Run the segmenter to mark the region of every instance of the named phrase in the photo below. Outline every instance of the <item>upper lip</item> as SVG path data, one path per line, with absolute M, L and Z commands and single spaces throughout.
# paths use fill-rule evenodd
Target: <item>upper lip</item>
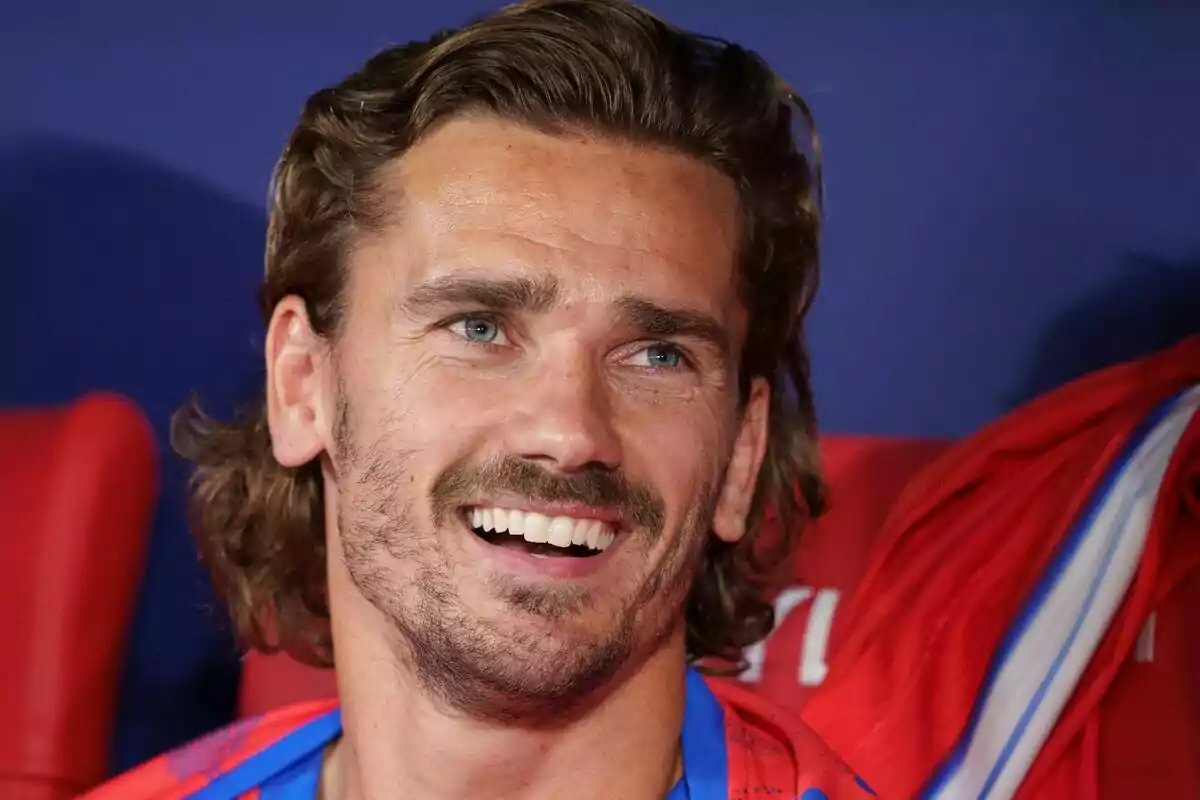
M 616 528 L 623 526 L 623 519 L 617 511 L 611 508 L 597 507 L 579 503 L 544 502 L 506 498 L 493 498 L 472 503 L 465 506 L 466 509 L 498 507 L 508 509 L 536 513 L 549 517 L 570 517 L 578 519 L 589 519 L 602 521 Z

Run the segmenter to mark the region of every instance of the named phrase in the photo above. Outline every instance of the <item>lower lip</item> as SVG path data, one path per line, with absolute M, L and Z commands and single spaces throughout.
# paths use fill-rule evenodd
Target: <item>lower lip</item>
M 465 533 L 469 539 L 486 557 L 500 565 L 505 571 L 528 575 L 534 577 L 567 580 L 577 580 L 589 577 L 601 569 L 611 558 L 613 552 L 619 545 L 623 537 L 619 536 L 607 549 L 592 556 L 584 557 L 562 556 L 550 556 L 540 557 L 515 549 L 490 545 L 464 524 Z

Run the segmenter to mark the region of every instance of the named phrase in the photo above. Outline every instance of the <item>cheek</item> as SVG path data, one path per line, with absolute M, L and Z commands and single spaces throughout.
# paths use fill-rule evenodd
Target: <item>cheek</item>
M 709 403 L 692 402 L 666 404 L 662 406 L 642 408 L 627 414 L 622 427 L 622 437 L 626 444 L 626 463 L 632 476 L 644 476 L 661 494 L 671 508 L 690 507 L 698 498 L 698 494 L 710 491 L 720 477 L 727 459 L 728 420 Z
M 369 407 L 368 418 L 375 420 L 384 432 L 404 439 L 409 448 L 423 451 L 434 446 L 444 449 L 450 442 L 470 438 L 473 431 L 489 426 L 487 383 L 466 370 L 449 368 L 432 356 L 402 348 L 374 361 L 360 376 L 361 395 Z

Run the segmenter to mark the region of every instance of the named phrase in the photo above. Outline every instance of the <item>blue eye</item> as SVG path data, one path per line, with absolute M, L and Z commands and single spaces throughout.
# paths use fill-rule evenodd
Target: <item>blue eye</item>
M 470 316 L 459 319 L 451 325 L 451 329 L 467 340 L 482 343 L 495 343 L 502 338 L 499 326 L 495 321 L 483 316 Z
M 660 344 L 647 347 L 637 353 L 637 360 L 645 359 L 643 366 L 666 369 L 676 369 L 684 363 L 684 357 L 679 349 L 671 345 Z

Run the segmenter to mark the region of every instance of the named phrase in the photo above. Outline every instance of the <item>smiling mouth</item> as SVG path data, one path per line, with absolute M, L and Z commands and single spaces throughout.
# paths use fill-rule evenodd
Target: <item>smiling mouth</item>
M 464 509 L 465 521 L 474 533 L 490 545 L 520 550 L 539 557 L 564 557 L 587 558 L 600 554 L 614 543 L 616 536 L 615 527 L 607 521 L 566 516 L 548 516 L 538 513 L 505 508 L 480 506 Z

